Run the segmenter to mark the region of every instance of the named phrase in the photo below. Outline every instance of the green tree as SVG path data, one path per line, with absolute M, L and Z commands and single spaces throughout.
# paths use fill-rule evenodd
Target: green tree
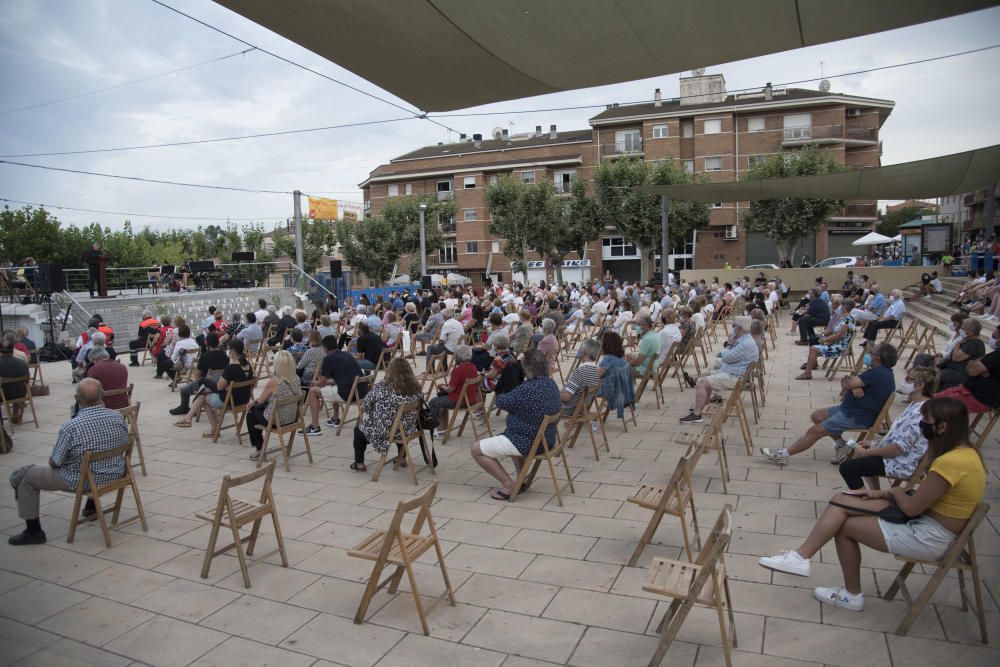
M 692 238 L 695 231 L 706 228 L 710 221 L 710 210 L 706 203 L 681 200 L 669 200 L 669 217 L 668 240 L 670 253 L 682 253 L 685 245 Z M 695 175 L 687 172 L 679 162 L 673 159 L 667 159 L 657 165 L 651 177 L 651 182 L 655 185 L 671 185 L 698 182 L 703 183 L 709 180 L 702 175 Z
M 523 272 L 527 278 L 527 253 L 531 232 L 523 203 L 525 192 L 527 188 L 523 182 L 510 176 L 502 176 L 495 184 L 486 185 L 485 197 L 491 220 L 489 228 L 490 234 L 504 240 L 503 253 L 510 261 L 512 272 Z
M 640 256 L 640 280 L 645 281 L 652 277 L 652 256 L 661 239 L 660 206 L 658 196 L 635 192 L 632 187 L 651 184 L 651 175 L 647 164 L 639 159 L 603 160 L 595 172 L 595 192 L 603 221 L 613 225 L 632 243 L 636 245 Z
M 348 265 L 361 272 L 381 286 L 388 280 L 399 255 L 391 222 L 383 216 L 378 215 L 360 219 L 355 222 L 340 222 L 337 227 L 337 238 L 341 246 L 341 252 Z
M 456 213 L 456 204 L 453 196 L 440 201 L 432 194 L 423 196 L 395 197 L 388 199 L 380 214 L 390 225 L 393 236 L 393 244 L 397 250 L 396 258 L 402 255 L 408 255 L 410 259 L 410 276 L 419 274 L 419 207 L 421 203 L 425 204 L 425 248 L 428 255 L 440 249 L 444 242 L 441 226 L 453 219 Z
M 26 258 L 33 257 L 39 262 L 54 261 L 53 251 L 67 250 L 61 247 L 60 223 L 57 218 L 44 209 L 28 206 L 14 211 L 5 206 L 0 215 L 0 258 L 18 265 Z M 82 261 L 82 256 L 74 261 Z
M 904 224 L 920 217 L 928 211 L 923 207 L 909 206 L 884 215 L 876 226 L 876 231 L 880 234 L 890 237 L 896 236 L 899 232 L 900 225 Z
M 745 229 L 750 232 L 762 232 L 776 247 L 779 261 L 787 257 L 791 258 L 794 250 L 803 239 L 821 229 L 831 214 L 845 206 L 842 200 L 823 198 L 786 198 L 751 202 L 742 219 Z M 845 172 L 849 168 L 834 159 L 830 153 L 808 146 L 797 153 L 773 156 L 751 167 L 743 175 L 743 180 L 758 180 Z

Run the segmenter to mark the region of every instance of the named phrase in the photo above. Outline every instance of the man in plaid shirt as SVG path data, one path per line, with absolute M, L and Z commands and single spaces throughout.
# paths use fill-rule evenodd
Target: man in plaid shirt
M 128 439 L 128 430 L 122 415 L 103 406 L 103 389 L 99 381 L 89 378 L 79 381 L 75 397 L 80 408 L 75 417 L 61 427 L 47 466 L 27 466 L 16 471 L 10 476 L 17 500 L 19 516 L 27 522 L 25 531 L 8 539 L 10 545 L 43 544 L 47 540 L 39 521 L 39 491 L 44 490 L 75 492 L 80 479 L 84 452 L 102 452 L 124 445 Z M 99 486 L 124 476 L 125 457 L 114 457 L 92 464 L 91 469 L 95 481 Z M 83 512 L 86 517 L 96 512 L 90 500 Z

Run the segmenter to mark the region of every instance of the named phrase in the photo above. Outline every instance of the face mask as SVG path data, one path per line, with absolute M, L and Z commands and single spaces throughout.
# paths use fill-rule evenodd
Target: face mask
M 925 439 L 929 441 L 933 439 L 937 436 L 934 426 L 936 425 L 925 422 L 921 420 L 920 423 L 920 427 L 921 433 Z
M 949 323 L 949 328 L 953 331 L 958 331 L 958 324 L 954 322 Z
M 909 394 L 913 392 L 915 388 L 914 384 L 911 382 L 904 382 L 901 387 L 904 394 Z
M 995 338 L 990 338 L 989 340 L 990 348 L 994 350 L 998 349 L 998 340 Z
M 872 355 L 869 353 L 865 353 L 863 356 L 863 362 L 865 366 L 871 366 L 872 362 Z

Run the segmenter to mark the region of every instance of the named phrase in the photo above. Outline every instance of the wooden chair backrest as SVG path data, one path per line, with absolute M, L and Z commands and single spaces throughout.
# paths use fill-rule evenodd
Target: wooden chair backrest
M 938 561 L 941 564 L 950 566 L 955 563 L 960 561 L 973 536 L 974 532 L 986 516 L 990 508 L 989 503 L 981 502 L 971 516 L 964 527 L 951 546 Z
M 561 413 L 545 416 L 540 424 L 532 443 L 532 449 L 538 448 L 539 451 L 546 449 L 553 451 L 560 449 L 561 439 L 558 429 L 558 423 L 561 417 Z M 555 442 L 550 448 L 545 439 L 545 432 L 550 425 L 556 425 L 555 436 Z
M 676 498 L 679 505 L 683 505 L 683 498 L 689 492 L 693 492 L 691 480 L 691 475 L 696 454 L 695 446 L 689 445 L 684 455 L 680 457 L 670 478 L 665 487 L 659 503 L 664 507 L 668 504 L 671 497 Z
M 400 501 L 397 506 L 385 537 L 379 557 L 379 561 L 386 561 L 391 550 L 397 543 L 402 553 L 406 550 L 401 537 L 401 525 L 406 515 L 415 510 L 420 509 L 409 533 L 413 535 L 419 535 L 426 521 L 432 533 L 436 539 L 436 530 L 430 513 L 430 509 L 437 491 L 438 482 L 434 480 L 422 495 L 407 501 Z
M 103 398 L 106 399 L 110 397 L 115 397 L 125 395 L 127 396 L 130 403 L 134 387 L 134 383 L 129 383 L 127 387 L 103 391 Z
M 419 429 L 414 433 L 407 435 L 403 425 L 406 414 L 413 412 L 419 413 L 421 405 L 420 401 L 412 401 L 398 406 L 392 423 L 388 432 L 388 439 L 390 443 L 405 444 L 420 434 Z
M 271 398 L 274 402 L 268 422 L 267 428 L 277 432 L 282 432 L 297 427 L 303 418 L 303 396 L 278 399 L 276 396 Z M 282 425 L 278 423 L 278 416 L 281 408 L 294 404 L 296 407 L 296 416 L 290 423 Z
M 273 495 L 271 489 L 271 484 L 276 466 L 276 460 L 272 459 L 262 466 L 249 472 L 234 476 L 226 474 L 222 481 L 218 503 L 216 511 L 221 512 L 229 500 L 229 491 L 234 488 L 246 485 L 264 476 L 264 478 L 258 503 L 267 503 L 273 507 Z
M 482 384 L 484 377 L 484 373 L 478 373 L 475 377 L 465 380 L 460 390 L 459 399 L 456 409 L 466 409 L 470 410 L 484 403 L 483 392 L 478 389 Z M 472 402 L 469 398 L 472 389 L 476 390 L 477 401 Z
M 257 378 L 253 378 L 243 381 L 227 382 L 223 403 L 223 411 L 234 411 L 245 410 L 252 399 L 253 389 L 257 382 Z M 251 388 L 250 395 L 246 403 L 236 405 L 233 398 L 233 393 L 235 389 Z
M 105 489 L 114 488 L 124 486 L 123 482 L 128 483 L 132 475 L 132 468 L 130 463 L 131 453 L 135 439 L 134 435 L 130 434 L 126 443 L 114 448 L 100 452 L 92 451 L 85 451 L 81 463 L 81 472 L 77 487 L 77 493 L 85 493 L 89 488 L 92 493 L 98 493 Z M 122 477 L 103 485 L 96 485 L 91 467 L 91 464 L 119 456 L 124 457 L 124 472 Z
M 726 504 L 722 509 L 719 516 L 704 543 L 695 562 L 705 568 L 711 569 L 716 561 L 721 557 L 732 536 L 732 516 L 733 508 L 731 504 Z
M 0 398 L 4 402 L 12 401 L 19 402 L 30 398 L 30 376 L 27 375 L 22 377 L 0 378 Z M 6 398 L 4 387 L 6 385 L 12 385 L 22 383 L 25 385 L 25 394 L 22 398 L 10 399 Z

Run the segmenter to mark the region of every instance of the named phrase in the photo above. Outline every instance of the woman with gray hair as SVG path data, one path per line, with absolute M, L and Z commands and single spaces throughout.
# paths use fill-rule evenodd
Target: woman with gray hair
M 465 345 L 457 345 L 454 351 L 455 365 L 451 372 L 448 384 L 442 384 L 437 387 L 438 395 L 429 402 L 428 406 L 432 414 L 438 420 L 439 428 L 433 435 L 442 437 L 447 426 L 448 411 L 458 406 L 466 381 L 478 377 L 479 373 L 477 368 L 471 361 L 472 352 L 471 348 Z M 479 399 L 479 391 L 477 385 L 471 385 L 465 389 L 467 399 L 470 405 L 477 403 Z
M 501 486 L 490 496 L 497 500 L 509 500 L 514 488 L 514 482 L 499 459 L 508 455 L 513 458 L 516 471 L 521 469 L 530 450 L 535 437 L 545 417 L 559 413 L 561 409 L 559 389 L 555 383 L 547 374 L 547 362 L 540 350 L 528 350 L 521 361 L 526 378 L 523 383 L 509 392 L 497 396 L 496 407 L 508 412 L 505 432 L 473 443 L 471 455 L 481 468 L 497 479 Z M 551 424 L 545 433 L 545 445 L 550 448 L 556 444 L 556 424 Z
M 580 362 L 571 373 L 560 393 L 563 414 L 567 416 L 572 415 L 575 410 L 584 391 L 589 388 L 597 386 L 600 382 L 600 372 L 596 364 L 601 352 L 601 345 L 595 338 L 588 338 L 581 343 L 577 353 Z
M 812 379 L 812 370 L 816 368 L 818 357 L 822 356 L 826 359 L 840 357 L 847 351 L 856 332 L 856 322 L 853 315 L 854 301 L 848 298 L 842 301 L 842 311 L 843 315 L 833 328 L 831 332 L 819 338 L 818 344 L 810 346 L 806 362 L 802 365 L 803 373 L 796 377 L 797 380 L 807 380 Z
M 557 370 L 559 347 L 559 342 L 555 335 L 556 325 L 555 320 L 548 318 L 542 319 L 542 331 L 543 335 L 541 339 L 537 344 L 537 349 L 544 354 L 547 361 L 548 371 L 549 374 L 554 374 Z

